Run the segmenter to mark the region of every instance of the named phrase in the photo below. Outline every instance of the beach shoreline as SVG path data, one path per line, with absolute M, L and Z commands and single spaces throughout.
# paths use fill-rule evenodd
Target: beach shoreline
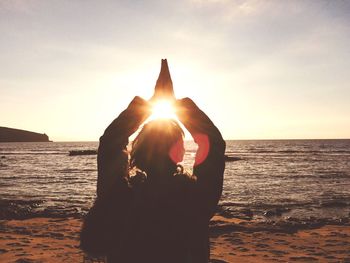
M 298 228 L 285 227 L 274 224 L 225 217 L 217 215 L 211 220 L 210 227 L 211 261 L 216 263 L 229 262 L 350 262 L 350 223 L 316 225 L 312 227 Z M 84 262 L 84 254 L 79 248 L 79 234 L 82 218 L 59 218 L 39 217 L 20 220 L 0 220 L 0 262 Z

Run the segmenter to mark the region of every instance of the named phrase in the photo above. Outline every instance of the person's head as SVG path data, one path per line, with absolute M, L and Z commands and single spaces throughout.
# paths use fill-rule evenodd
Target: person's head
M 183 137 L 184 137 L 184 132 L 175 120 L 165 119 L 156 119 L 145 124 L 140 132 L 133 142 L 132 146 L 130 164 L 131 168 L 135 167 L 147 173 L 148 177 L 156 174 L 160 175 L 161 173 L 170 174 L 176 171 L 176 165 L 183 160 L 184 153 L 185 153 Z

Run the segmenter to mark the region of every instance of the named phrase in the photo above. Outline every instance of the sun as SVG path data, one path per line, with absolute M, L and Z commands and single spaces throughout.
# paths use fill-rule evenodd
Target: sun
M 150 117 L 151 120 L 158 119 L 177 119 L 177 117 L 175 113 L 175 109 L 171 101 L 167 100 L 158 100 L 154 102 L 152 106 L 152 113 Z

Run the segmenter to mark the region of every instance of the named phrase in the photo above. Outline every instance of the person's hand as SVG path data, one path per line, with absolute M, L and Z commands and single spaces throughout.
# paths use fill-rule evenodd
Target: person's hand
M 156 84 L 154 94 L 151 100 L 160 99 L 167 99 L 171 100 L 175 98 L 171 76 L 169 70 L 168 64 L 166 59 L 162 59 L 161 64 L 161 70 L 158 78 Z
M 103 136 L 102 135 L 104 141 L 114 140 L 115 141 L 120 137 L 124 137 L 124 136 L 128 137 L 135 132 L 144 121 L 150 116 L 151 110 L 150 103 L 138 96 L 136 96 L 130 103 L 126 109 L 107 127 Z
M 138 96 L 135 96 L 128 106 L 126 110 L 141 114 L 144 113 L 148 116 L 151 112 L 151 107 L 149 102 Z
M 151 106 L 149 102 L 138 96 L 135 96 L 133 100 L 130 103 L 127 108 L 120 116 L 123 123 L 120 127 L 125 127 L 129 132 L 130 134 L 134 133 L 145 120 L 150 116 L 151 112 Z
M 215 127 L 214 125 L 207 115 L 196 105 L 194 101 L 189 98 L 185 98 L 181 99 L 177 99 L 175 104 L 176 110 L 176 114 L 178 118 L 186 128 L 190 132 L 192 136 L 199 133 L 208 133 L 209 130 L 211 130 L 211 127 Z
M 200 111 L 200 110 L 196 104 L 190 98 L 186 97 L 186 98 L 176 100 L 175 105 L 176 110 L 176 114 L 179 120 L 184 124 L 185 124 L 190 117 L 197 112 Z

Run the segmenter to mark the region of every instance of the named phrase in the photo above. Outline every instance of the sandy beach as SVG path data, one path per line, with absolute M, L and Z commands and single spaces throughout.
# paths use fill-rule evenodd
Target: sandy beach
M 313 228 L 306 227 L 306 229 L 288 228 L 272 224 L 260 223 L 232 218 L 226 218 L 218 215 L 213 218 L 210 225 L 211 241 L 211 262 L 334 262 L 350 262 L 350 224 L 346 223 L 339 225 L 318 225 Z M 22 220 L 0 220 L 0 262 L 85 262 L 90 262 L 79 248 L 79 233 L 82 220 L 75 218 L 34 218 Z

